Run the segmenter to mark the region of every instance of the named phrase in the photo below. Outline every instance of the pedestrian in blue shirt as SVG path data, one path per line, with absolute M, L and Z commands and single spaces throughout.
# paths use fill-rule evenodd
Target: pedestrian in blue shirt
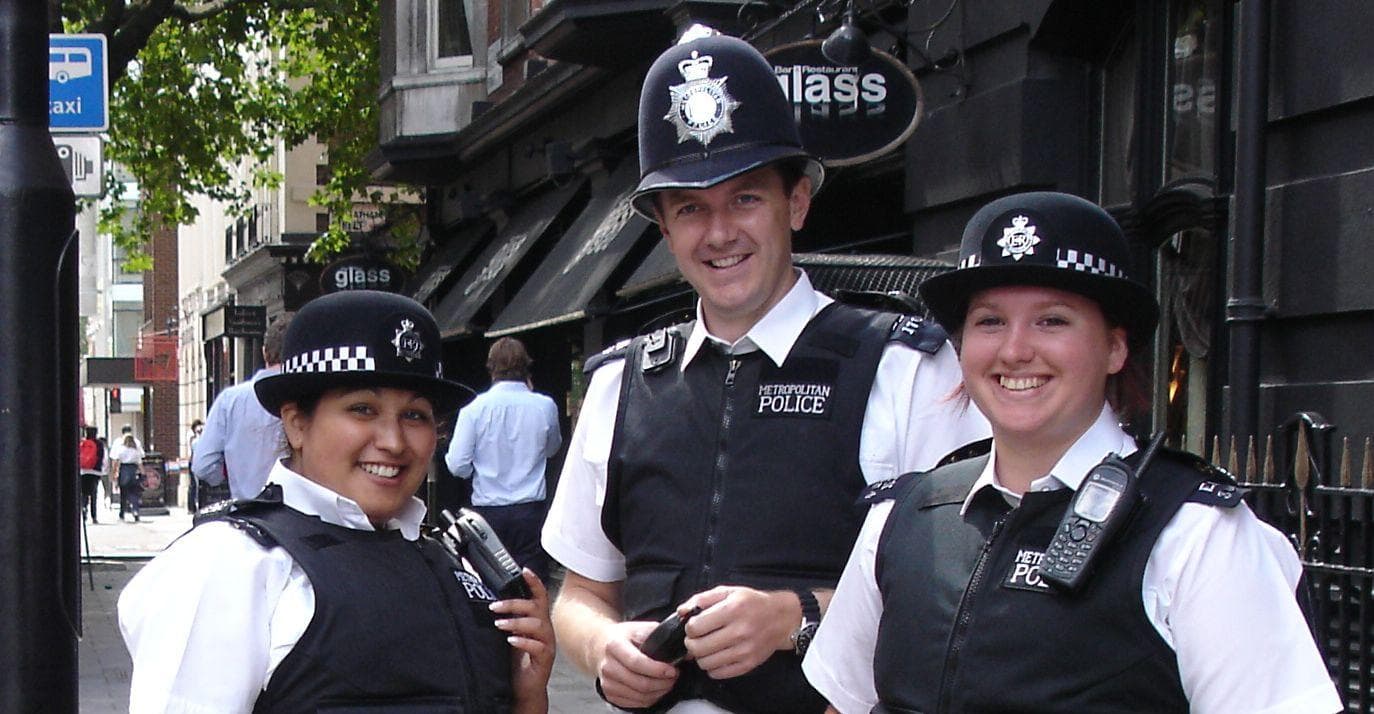
M 531 390 L 529 366 L 532 362 L 523 344 L 515 338 L 503 337 L 491 345 L 486 366 L 492 378 L 492 386 L 459 412 L 454 436 L 446 455 L 446 465 L 455 476 L 472 481 L 472 506 L 486 518 L 517 561 L 527 566 L 542 578 L 548 577 L 548 557 L 538 542 L 546 511 L 545 469 L 547 460 L 557 452 L 562 443 L 557 407 L 551 398 Z
M 214 401 L 202 433 L 196 441 L 192 456 L 191 468 L 195 478 L 211 486 L 218 486 L 228 481 L 231 497 L 235 500 L 250 499 L 259 495 L 276 460 L 286 455 L 280 436 L 282 427 L 280 420 L 261 406 L 254 392 L 254 385 L 262 378 L 280 373 L 283 338 L 291 318 L 283 316 L 271 324 L 264 335 L 262 354 L 265 365 L 248 380 L 223 390 Z

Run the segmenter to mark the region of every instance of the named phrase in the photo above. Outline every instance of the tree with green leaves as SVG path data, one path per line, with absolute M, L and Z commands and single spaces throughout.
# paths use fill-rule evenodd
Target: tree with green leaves
M 313 136 L 328 148 L 331 178 L 311 200 L 331 212 L 331 229 L 310 247 L 316 260 L 349 248 L 350 240 L 342 227 L 355 200 L 387 205 L 389 233 L 402 244 L 398 262 L 413 262 L 417 255 L 418 214 L 413 204 L 389 200 L 392 193 L 371 188 L 364 158 L 377 142 L 379 8 L 375 0 L 213 0 L 205 3 L 170 0 L 49 0 L 51 17 L 61 19 L 54 32 L 103 34 L 108 38 L 111 118 L 105 156 L 132 174 L 140 190 L 135 212 L 121 182 L 109 176 L 100 226 L 134 257 L 127 268 L 146 269 L 151 264 L 141 247 L 155 229 L 189 223 L 197 216 L 188 198 L 196 193 L 229 203 L 233 210 L 246 211 L 252 188 L 278 186 L 283 178 L 263 169 L 246 178 L 236 177 L 234 168 L 242 162 L 263 167 L 280 142 L 291 148 Z

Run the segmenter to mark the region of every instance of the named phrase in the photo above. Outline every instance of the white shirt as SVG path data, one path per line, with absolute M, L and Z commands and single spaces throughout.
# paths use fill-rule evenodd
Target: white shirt
M 1258 519 L 1244 503 L 1232 509 L 1185 502 L 1159 536 L 1146 563 L 1141 597 L 1148 619 L 1177 656 L 1184 691 L 1194 714 L 1227 712 L 1312 714 L 1341 711 L 1341 704 L 1294 597 L 1302 565 L 1283 535 Z M 875 551 L 893 504 L 888 500 L 873 506 L 803 665 L 807 678 L 843 714 L 868 713 L 877 701 L 873 671 L 873 659 L 882 606 L 874 574 Z M 1105 406 L 1098 419 L 1063 456 L 1049 474 L 1032 482 L 1030 491 L 1077 488 L 1089 472 L 1109 451 L 1124 456 L 1137 450 L 1132 439 L 1121 430 L 1111 409 Z M 963 506 L 983 487 L 996 488 L 1015 506 L 1020 500 L 995 479 L 995 451 Z M 1023 656 L 1035 656 L 1033 644 L 1028 644 Z
M 860 464 L 866 481 L 873 482 L 932 467 L 943 456 L 964 444 L 987 437 L 990 428 L 977 410 L 953 396 L 962 378 L 953 349 L 947 346 L 932 356 L 898 344 L 888 344 L 883 351 L 868 399 L 860 439 Z M 589 383 L 580 418 L 572 436 L 560 480 L 542 534 L 543 547 L 555 559 L 579 575 L 602 582 L 624 581 L 625 573 L 624 555 L 607 539 L 600 526 L 600 516 L 606 488 L 607 469 L 623 371 L 623 360 L 616 360 L 596 370 Z M 698 307 L 697 321 L 686 342 L 682 368 L 690 362 L 707 339 L 726 345 L 733 354 L 759 349 L 780 366 L 809 321 L 833 300 L 814 290 L 804 272 L 783 299 L 733 345 L 708 335 Z M 692 714 L 724 711 L 705 702 L 686 702 L 671 709 L 674 714 Z
M 545 496 L 545 467 L 547 459 L 554 455 L 563 443 L 556 406 L 551 398 L 534 392 L 522 381 L 502 380 L 494 383 L 459 412 L 453 438 L 444 460 L 452 474 L 473 481 L 472 504 L 479 506 L 499 506 L 543 500 Z
M 235 499 L 251 499 L 260 493 L 277 460 L 284 455 L 281 421 L 261 406 L 254 390 L 254 383 L 264 377 L 278 373 L 279 367 L 259 369 L 250 380 L 225 389 L 216 398 L 207 417 L 201 437 L 196 441 L 192 456 L 192 471 L 195 477 L 214 487 L 223 483 L 227 472 L 231 496 Z
M 299 640 L 314 614 L 314 591 L 306 575 L 283 548 L 266 549 L 239 530 L 223 522 L 212 522 L 190 530 L 149 563 L 127 584 L 118 601 L 118 623 L 133 661 L 129 711 L 197 714 L 249 712 L 278 665 Z M 334 525 L 360 530 L 376 530 L 357 503 L 307 479 L 278 462 L 267 481 L 281 485 L 285 505 Z M 385 525 L 416 541 L 426 509 L 422 501 L 412 498 L 400 515 Z

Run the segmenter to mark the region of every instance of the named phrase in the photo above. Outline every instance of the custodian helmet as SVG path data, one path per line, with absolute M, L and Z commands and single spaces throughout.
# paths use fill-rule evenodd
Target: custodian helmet
M 632 204 L 639 213 L 655 221 L 652 193 L 668 189 L 706 189 L 759 167 L 787 158 L 803 161 L 813 195 L 820 187 L 824 173 L 821 162 L 803 148 L 791 107 L 768 61 L 752 46 L 740 39 L 716 34 L 702 37 L 695 27 L 684 36 L 683 41 L 662 53 L 649 69 L 641 91 L 639 107 L 639 152 L 641 180 L 632 197 Z

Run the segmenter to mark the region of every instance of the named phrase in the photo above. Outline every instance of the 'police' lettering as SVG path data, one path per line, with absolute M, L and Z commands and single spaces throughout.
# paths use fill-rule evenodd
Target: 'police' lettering
M 1043 581 L 1040 575 L 1040 567 L 1043 556 L 1043 551 L 1029 548 L 1019 548 L 1013 561 L 1012 566 L 1003 581 L 1003 587 L 1034 592 L 1049 591 L 1049 585 Z
M 455 577 L 462 586 L 467 597 L 472 600 L 491 602 L 497 599 L 494 593 L 477 577 L 467 572 L 459 570 L 454 570 Z
M 784 416 L 825 417 L 828 413 L 832 386 L 824 384 L 800 383 L 802 384 L 761 384 L 758 388 L 758 398 L 755 415 L 761 417 Z

